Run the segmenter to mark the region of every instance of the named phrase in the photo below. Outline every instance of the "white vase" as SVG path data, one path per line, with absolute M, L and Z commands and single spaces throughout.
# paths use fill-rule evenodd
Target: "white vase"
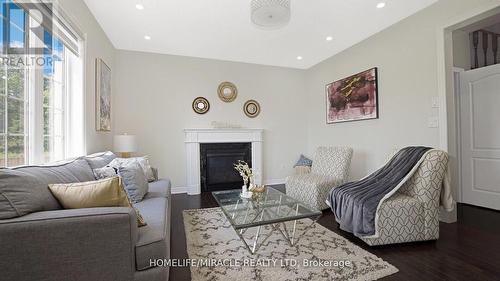
M 242 192 L 240 196 L 243 198 L 250 199 L 252 196 L 252 192 L 250 191 L 248 191 L 246 184 L 242 186 Z

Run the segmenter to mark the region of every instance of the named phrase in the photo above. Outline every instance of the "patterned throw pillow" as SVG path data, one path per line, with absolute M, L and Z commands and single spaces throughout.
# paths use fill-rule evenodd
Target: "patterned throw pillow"
M 311 167 L 312 165 L 312 160 L 301 154 L 300 158 L 296 163 L 294 166 L 294 167 L 301 166 L 306 166 Z
M 111 177 L 117 176 L 117 172 L 115 168 L 107 166 L 104 167 L 95 169 L 93 169 L 93 171 L 94 175 L 96 179 L 96 180 L 103 179 Z
M 122 158 L 116 158 L 109 163 L 108 166 L 118 169 L 123 166 L 126 166 L 133 162 L 137 162 L 141 167 L 146 177 L 148 182 L 155 181 L 155 177 L 152 168 L 149 163 L 149 159 L 147 155 L 142 157 Z

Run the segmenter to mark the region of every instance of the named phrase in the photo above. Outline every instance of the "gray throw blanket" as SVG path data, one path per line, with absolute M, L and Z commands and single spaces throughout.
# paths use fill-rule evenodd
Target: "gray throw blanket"
M 328 199 L 332 210 L 341 229 L 352 233 L 358 237 L 367 236 L 375 234 L 375 221 L 376 211 L 380 201 L 398 185 L 413 168 L 429 148 L 425 147 L 406 147 L 399 151 L 385 166 L 363 179 L 355 182 L 350 182 L 332 189 Z

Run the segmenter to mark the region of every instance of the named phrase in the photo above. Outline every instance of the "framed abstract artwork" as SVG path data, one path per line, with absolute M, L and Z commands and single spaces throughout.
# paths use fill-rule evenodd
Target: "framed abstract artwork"
M 98 58 L 96 61 L 96 131 L 111 131 L 111 70 L 109 67 L 102 59 Z
M 378 77 L 377 68 L 373 68 L 326 85 L 326 102 L 327 112 L 327 124 L 361 120 L 376 119 L 379 117 L 378 106 Z

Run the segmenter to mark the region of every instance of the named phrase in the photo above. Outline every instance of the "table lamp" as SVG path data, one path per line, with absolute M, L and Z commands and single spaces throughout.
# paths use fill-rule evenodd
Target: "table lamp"
M 124 158 L 128 158 L 132 155 L 130 154 L 137 151 L 137 148 L 136 135 L 122 134 L 120 135 L 116 135 L 114 136 L 113 147 L 114 152 L 120 153 L 121 157 Z

